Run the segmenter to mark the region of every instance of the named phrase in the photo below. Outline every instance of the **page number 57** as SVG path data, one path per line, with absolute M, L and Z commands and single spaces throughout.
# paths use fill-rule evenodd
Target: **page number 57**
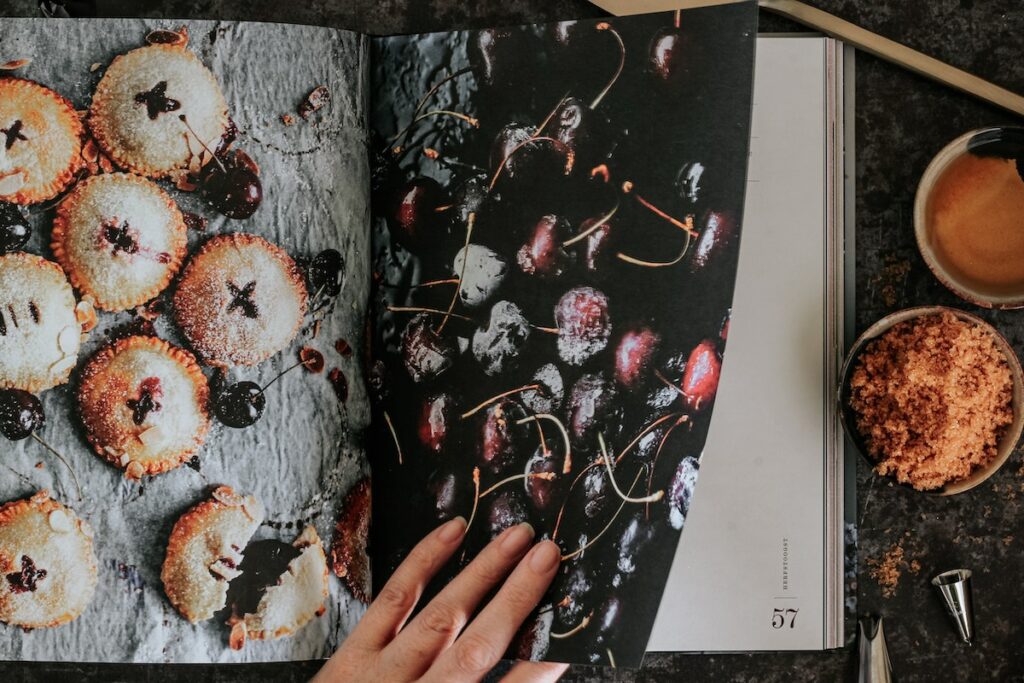
M 798 608 L 791 608 L 783 609 L 774 607 L 772 619 L 772 629 L 781 629 L 788 625 L 790 629 L 794 628 L 796 616 L 799 610 Z

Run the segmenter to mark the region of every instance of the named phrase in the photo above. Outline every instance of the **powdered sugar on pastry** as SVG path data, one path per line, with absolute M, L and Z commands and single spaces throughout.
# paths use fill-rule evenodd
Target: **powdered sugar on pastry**
M 211 499 L 194 506 L 178 519 L 171 534 L 161 576 L 167 596 L 178 612 L 192 623 L 207 620 L 225 606 L 229 582 L 241 575 L 242 551 L 264 519 L 263 505 L 254 496 L 237 494 L 231 487 L 221 486 L 212 493 Z
M 90 129 L 101 148 L 118 165 L 144 175 L 161 177 L 197 164 L 203 143 L 212 149 L 217 148 L 228 127 L 227 105 L 215 77 L 188 48 L 181 45 L 155 44 L 133 50 L 114 59 L 96 89 L 89 117 Z
M 49 497 L 49 491 L 43 490 L 27 499 L 10 502 L 0 506 L 0 621 L 24 628 L 55 627 L 77 618 L 91 602 L 97 581 L 97 569 L 93 550 L 92 531 L 88 523 L 77 518 L 71 510 Z
M 191 354 L 154 337 L 134 336 L 116 342 L 97 353 L 85 366 L 79 391 L 79 409 L 89 440 L 99 455 L 124 470 L 127 477 L 137 479 L 147 474 L 156 474 L 175 468 L 190 457 L 202 444 L 210 425 L 206 407 L 209 393 L 206 379 Z
M 82 163 L 81 155 L 83 128 L 79 118 L 70 103 L 52 90 L 29 80 L 0 76 L 0 200 L 21 204 L 37 203 L 54 197 L 71 182 Z
M 245 234 L 232 234 L 215 237 L 205 244 L 186 266 L 174 298 L 174 309 L 176 320 L 192 346 L 207 363 L 223 365 L 254 365 L 282 350 L 296 335 L 306 310 L 307 293 L 303 277 L 293 261 L 284 250 L 257 236 Z
M 38 392 L 66 382 L 77 360 L 81 337 L 81 326 L 75 314 L 76 303 L 73 292 L 60 266 L 35 255 L 16 252 L 0 256 L 0 388 L 14 388 Z

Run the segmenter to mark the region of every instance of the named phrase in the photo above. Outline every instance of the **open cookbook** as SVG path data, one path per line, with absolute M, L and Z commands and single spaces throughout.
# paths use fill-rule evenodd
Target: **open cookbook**
M 644 654 L 694 492 L 725 360 L 747 185 L 757 6 L 750 2 L 688 11 L 500 29 L 384 37 L 313 27 L 228 22 L 112 20 L 5 20 L 0 26 L 0 430 L 0 651 L 2 659 L 125 662 L 251 662 L 327 657 L 355 626 L 369 601 L 419 539 L 448 518 L 470 520 L 464 547 L 428 589 L 428 598 L 503 529 L 524 521 L 562 546 L 563 564 L 550 590 L 507 656 L 636 667 Z

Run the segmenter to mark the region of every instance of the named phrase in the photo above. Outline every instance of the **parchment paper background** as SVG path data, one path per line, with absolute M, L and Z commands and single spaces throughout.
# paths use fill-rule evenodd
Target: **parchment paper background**
M 342 293 L 325 313 L 317 338 L 311 339 L 310 317 L 298 339 L 287 349 L 258 367 L 230 370 L 231 380 L 250 379 L 266 385 L 280 369 L 296 362 L 298 348 L 307 344 L 323 352 L 327 370 L 338 366 L 349 380 L 348 403 L 340 403 L 326 377 L 296 369 L 268 390 L 265 415 L 255 426 L 239 431 L 215 425 L 199 454 L 199 471 L 185 466 L 137 484 L 125 480 L 120 471 L 100 460 L 86 444 L 73 400 L 77 380 L 42 395 L 48 424 L 41 434 L 71 461 L 86 491 L 82 503 L 66 470 L 37 443 L 0 441 L 0 501 L 14 500 L 46 487 L 94 526 L 99 579 L 96 595 L 86 612 L 70 625 L 27 632 L 0 624 L 0 659 L 130 662 L 237 662 L 319 658 L 327 656 L 356 622 L 364 609 L 332 574 L 326 613 L 291 638 L 267 643 L 251 642 L 238 654 L 227 647 L 228 629 L 218 617 L 194 627 L 176 613 L 163 593 L 159 575 L 170 530 L 179 515 L 221 483 L 258 495 L 267 509 L 267 521 L 255 537 L 292 541 L 305 522 L 313 522 L 326 545 L 330 543 L 338 507 L 346 491 L 367 472 L 362 436 L 369 417 L 360 365 L 364 308 L 368 289 L 367 167 L 365 117 L 367 51 L 365 39 L 358 34 L 300 26 L 200 21 L 85 20 L 3 20 L 0 24 L 0 62 L 29 57 L 33 63 L 15 74 L 41 82 L 69 98 L 77 109 L 85 109 L 104 69 L 116 55 L 144 44 L 144 37 L 152 28 L 188 25 L 192 48 L 218 77 L 241 134 L 236 146 L 246 150 L 260 166 L 265 199 L 252 219 L 231 222 L 202 205 L 198 197 L 167 187 L 183 210 L 197 212 L 211 220 L 205 234 L 190 231 L 190 252 L 210 234 L 244 231 L 263 235 L 301 261 L 328 247 L 340 250 L 346 263 Z M 279 116 L 294 112 L 306 94 L 318 85 L 327 85 L 333 101 L 308 121 L 285 127 Z M 133 319 L 131 313 L 100 313 L 100 324 L 84 345 L 78 368 L 108 339 L 106 332 Z M 48 248 L 53 211 L 33 207 L 34 234 L 26 250 L 52 258 Z M 159 336 L 180 345 L 183 341 L 166 313 L 155 323 Z M 355 352 L 345 359 L 333 349 L 336 339 L 346 338 Z

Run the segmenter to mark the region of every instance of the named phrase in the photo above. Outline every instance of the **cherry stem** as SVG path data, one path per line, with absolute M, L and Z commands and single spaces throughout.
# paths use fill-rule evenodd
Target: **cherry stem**
M 308 361 L 299 360 L 299 362 L 289 367 L 280 373 L 274 378 L 265 386 L 260 389 L 260 393 L 264 392 L 271 386 L 287 373 L 300 366 L 305 365 Z
M 543 388 L 538 384 L 526 385 L 500 393 L 487 399 L 468 411 L 460 415 L 460 419 L 466 419 L 482 409 L 503 398 L 514 394 L 530 390 L 540 390 Z
M 31 432 L 31 437 L 51 453 L 67 468 L 71 475 L 75 484 L 78 494 L 78 499 L 81 500 L 83 499 L 81 486 L 76 473 L 64 456 L 56 450 L 34 432 Z
M 663 376 L 660 371 L 656 370 L 653 372 L 657 379 L 667 386 L 668 388 L 672 389 L 685 399 L 686 395 L 680 387 Z
M 576 634 L 586 628 L 589 624 L 593 614 L 593 611 L 592 611 L 586 615 L 577 626 L 566 632 L 558 633 L 550 632 L 549 637 L 553 639 L 566 639 Z
M 630 256 L 622 252 L 617 252 L 616 257 L 625 262 L 635 265 L 648 268 L 657 268 L 670 267 L 679 264 L 687 253 L 690 245 L 691 239 L 689 233 L 686 233 L 685 242 L 679 254 L 672 260 L 663 262 L 649 261 Z
M 624 502 L 637 503 L 645 503 L 656 502 L 662 499 L 664 495 L 664 489 L 657 492 L 641 498 L 635 498 L 623 493 L 617 483 L 612 466 L 611 459 L 609 458 L 603 436 L 599 432 L 598 440 L 603 461 L 605 465 L 609 478 L 614 490 Z
M 565 448 L 565 456 L 563 464 L 563 474 L 568 474 L 571 470 L 572 466 L 570 441 L 567 430 L 559 419 L 553 415 L 546 413 L 538 413 L 518 420 L 516 424 L 524 424 L 529 421 L 539 421 L 543 419 L 549 420 L 555 424 L 562 435 Z
M 530 139 L 534 139 L 538 137 L 568 98 L 569 92 L 567 91 L 558 102 L 541 123 L 535 130 Z
M 454 79 L 472 71 L 471 67 L 466 67 L 457 71 L 442 79 L 432 86 L 423 96 L 419 101 L 412 114 L 414 120 L 431 96 L 435 93 L 446 83 Z M 393 141 L 398 139 L 402 134 L 408 132 L 414 124 L 410 123 L 397 135 L 393 139 Z
M 692 237 L 697 237 L 698 233 L 693 227 L 693 216 L 688 216 L 684 222 L 668 214 L 651 203 L 637 193 L 633 192 L 634 188 L 634 183 L 628 180 L 622 183 L 622 191 L 626 194 L 632 194 L 641 205 L 678 228 L 684 231 Z
M 497 489 L 506 484 L 520 479 L 527 480 L 537 478 L 549 481 L 554 479 L 556 474 L 552 472 L 541 472 L 537 473 L 528 473 L 513 475 L 506 478 L 494 484 L 484 491 L 479 493 L 479 498 L 483 498 Z
M 215 161 L 220 168 L 222 172 L 227 173 L 227 169 L 216 155 L 198 135 L 190 125 L 185 114 L 181 114 L 178 118 L 183 122 L 189 131 L 206 152 L 210 154 L 211 159 Z
M 614 657 L 610 648 L 606 648 L 606 653 L 608 657 L 610 664 L 611 668 L 617 668 L 617 666 Z
M 559 140 L 546 136 L 533 136 L 518 143 L 504 158 L 496 170 L 489 184 L 488 190 L 492 190 L 511 157 L 526 145 L 533 142 L 546 141 L 558 144 L 562 144 Z M 567 149 L 564 174 L 567 175 L 571 172 L 574 164 L 574 154 L 571 149 Z
M 556 335 L 560 334 L 560 330 L 556 327 L 550 327 L 531 324 L 531 328 L 538 330 L 538 331 Z
M 541 421 L 538 420 L 533 422 L 537 429 L 543 456 L 546 458 L 551 456 L 551 452 L 547 445 L 545 436 Z
M 393 146 L 402 136 L 406 135 L 409 129 L 419 122 L 430 117 L 441 116 L 452 117 L 463 121 L 474 128 L 479 128 L 479 120 L 456 111 L 439 109 L 426 112 L 415 117 L 406 128 L 401 131 L 393 138 L 388 143 Z M 395 150 L 401 150 L 400 146 L 396 146 Z
M 471 317 L 444 311 L 438 309 L 423 307 L 395 306 L 387 305 L 387 310 L 394 312 L 419 312 L 439 315 L 443 315 L 471 322 L 475 322 Z
M 625 46 L 620 34 L 606 22 L 601 22 L 596 25 L 597 31 L 607 31 L 613 35 L 618 44 L 620 52 L 620 57 L 618 66 L 616 71 L 609 82 L 590 104 L 589 107 L 592 111 L 597 107 L 613 86 L 623 71 L 626 55 Z
M 394 442 L 396 449 L 399 465 L 403 465 L 403 460 L 402 451 L 398 437 L 391 418 L 388 412 L 385 410 L 383 414 L 387 425 Z
M 628 452 L 645 436 L 661 423 L 673 418 L 681 417 L 682 413 L 671 413 L 663 416 L 645 426 L 637 436 L 617 455 L 614 462 L 617 465 Z
M 459 296 L 469 258 L 468 252 L 468 248 L 475 223 L 476 214 L 473 212 L 468 215 L 465 240 L 462 250 L 463 259 L 458 278 L 459 286 L 454 289 L 447 311 L 444 317 L 436 330 L 436 334 L 440 335 L 453 311 Z
M 588 471 L 599 465 L 596 461 L 587 465 L 573 480 L 570 485 L 560 508 L 552 534 L 552 540 L 556 540 L 565 509 L 569 496 L 572 492 L 577 484 Z
M 620 206 L 617 200 L 615 206 L 607 213 L 602 216 L 598 221 L 581 233 L 563 242 L 562 247 L 566 248 L 588 237 L 607 223 L 615 214 Z
M 592 168 L 589 175 L 591 179 L 600 175 L 605 183 L 609 183 L 611 175 L 607 165 L 603 163 Z
M 472 475 L 475 491 L 473 504 L 469 518 L 463 536 L 464 539 L 468 537 L 468 533 L 475 519 L 478 507 L 480 496 L 480 467 L 474 467 Z M 466 549 L 462 554 L 462 558 L 465 558 Z
M 678 29 L 681 27 L 681 9 L 676 9 L 674 13 L 674 27 Z
M 587 543 L 571 553 L 562 556 L 561 560 L 566 561 L 582 553 L 588 548 L 595 544 L 610 528 L 627 503 L 624 499 L 614 514 L 605 526 L 594 538 L 589 540 Z M 630 494 L 643 473 L 643 468 L 637 474 L 629 490 Z

